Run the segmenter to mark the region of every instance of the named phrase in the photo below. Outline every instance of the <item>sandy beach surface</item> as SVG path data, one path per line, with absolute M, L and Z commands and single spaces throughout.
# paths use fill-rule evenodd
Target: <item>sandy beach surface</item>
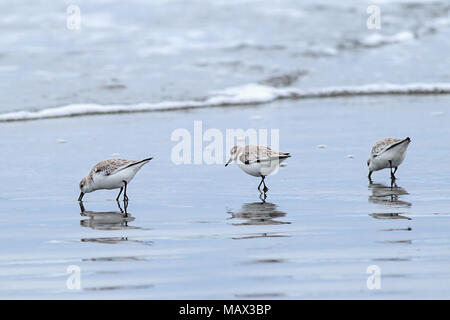
M 2 123 L 0 129 L 2 156 L 0 162 L 2 217 L 0 224 L 0 298 L 58 299 L 101 298 L 210 298 L 282 298 L 291 299 L 316 298 L 335 299 L 450 298 L 450 241 L 448 234 L 450 223 L 450 174 L 447 154 L 450 147 L 448 119 L 450 97 L 446 95 L 386 96 L 322 99 L 284 100 L 258 106 L 213 108 L 184 111 L 107 115 Z M 169 139 L 174 129 L 185 128 L 191 131 L 196 120 L 202 120 L 204 128 L 280 129 L 280 149 L 293 155 L 278 173 L 267 178 L 269 192 L 265 203 L 261 202 L 256 189 L 258 180 L 245 174 L 235 165 L 175 165 L 169 156 L 175 143 Z M 116 191 L 100 191 L 85 195 L 83 215 L 77 201 L 79 180 L 86 175 L 95 161 L 117 156 L 128 158 L 155 157 L 136 176 L 129 188 L 128 218 L 123 218 L 115 201 Z M 374 185 L 368 184 L 366 162 L 372 143 L 387 134 L 412 139 L 406 160 L 397 173 L 397 186 L 391 188 L 388 170 L 373 173 Z M 69 290 L 67 268 L 73 265 L 81 270 L 81 290 Z M 367 267 L 375 265 L 380 270 L 381 288 L 369 291 Z

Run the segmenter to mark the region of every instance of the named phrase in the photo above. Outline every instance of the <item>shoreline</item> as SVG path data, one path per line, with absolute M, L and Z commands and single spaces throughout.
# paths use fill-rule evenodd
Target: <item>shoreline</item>
M 396 95 L 418 96 L 425 95 L 443 95 L 450 94 L 450 83 L 412 83 L 410 84 L 376 84 L 356 86 L 333 87 L 312 89 L 278 88 L 257 84 L 250 84 L 218 91 L 217 95 L 197 101 L 173 101 L 154 103 L 144 103 L 125 105 L 75 104 L 60 107 L 48 108 L 38 111 L 19 111 L 4 113 L 0 113 L 0 122 L 28 121 L 46 119 L 55 119 L 68 117 L 87 116 L 109 114 L 122 114 L 151 112 L 178 111 L 204 108 L 229 107 L 237 107 L 267 104 L 280 100 L 296 100 L 311 99 L 357 97 L 365 96 Z

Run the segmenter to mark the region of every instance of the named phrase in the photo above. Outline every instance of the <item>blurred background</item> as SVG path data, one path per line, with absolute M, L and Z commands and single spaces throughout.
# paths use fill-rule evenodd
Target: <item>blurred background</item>
M 450 14 L 450 3 L 445 0 L 376 0 L 372 1 L 350 0 L 333 1 L 329 0 L 281 0 L 271 1 L 249 0 L 186 0 L 74 1 L 16 0 L 13 4 L 4 0 L 0 5 L 0 112 L 40 110 L 47 108 L 89 103 L 122 105 L 121 111 L 139 103 L 163 102 L 199 100 L 214 97 L 219 90 L 251 84 L 258 84 L 273 87 L 320 88 L 324 87 L 389 83 L 405 84 L 417 82 L 436 83 L 450 82 Z M 367 28 L 371 14 L 366 11 L 373 4 L 380 9 L 380 29 Z M 83 114 L 83 106 L 66 111 Z

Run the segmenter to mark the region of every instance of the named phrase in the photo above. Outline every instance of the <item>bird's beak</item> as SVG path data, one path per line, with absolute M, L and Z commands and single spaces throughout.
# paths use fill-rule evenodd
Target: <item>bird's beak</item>
M 232 162 L 232 158 L 230 158 L 225 165 L 225 167 L 231 163 Z
M 82 201 L 82 199 L 84 195 L 84 194 L 85 193 L 81 192 L 79 197 L 78 200 L 78 201 Z

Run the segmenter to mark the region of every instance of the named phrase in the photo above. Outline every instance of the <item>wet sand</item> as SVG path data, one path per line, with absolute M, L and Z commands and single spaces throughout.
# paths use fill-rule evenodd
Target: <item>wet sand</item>
M 7 299 L 23 298 L 40 299 L 120 298 L 155 299 L 181 298 L 204 299 L 252 298 L 321 299 L 375 299 L 450 298 L 450 168 L 448 162 L 450 146 L 448 121 L 450 96 L 392 96 L 277 101 L 267 105 L 194 110 L 80 117 L 0 124 L 0 162 L 2 217 L 0 224 L 0 297 Z M 192 132 L 194 120 L 202 120 L 204 129 L 265 128 L 280 129 L 280 149 L 293 155 L 277 174 L 266 179 L 269 189 L 266 203 L 261 203 L 256 188 L 258 180 L 243 173 L 237 166 L 209 165 L 174 165 L 169 158 L 174 143 L 169 138 L 176 128 L 185 128 Z M 77 202 L 79 181 L 97 161 L 113 157 L 114 152 L 125 158 L 156 157 L 143 168 L 129 186 L 128 218 L 123 218 L 115 201 L 116 191 L 101 191 L 86 195 L 82 209 Z M 412 138 L 405 163 L 399 168 L 397 186 L 390 187 L 388 170 L 374 173 L 374 185 L 368 184 L 366 161 L 374 141 L 387 136 Z M 82 291 L 68 290 L 66 268 L 71 265 L 80 266 Z M 366 268 L 375 264 L 381 269 L 381 290 L 368 290 Z

